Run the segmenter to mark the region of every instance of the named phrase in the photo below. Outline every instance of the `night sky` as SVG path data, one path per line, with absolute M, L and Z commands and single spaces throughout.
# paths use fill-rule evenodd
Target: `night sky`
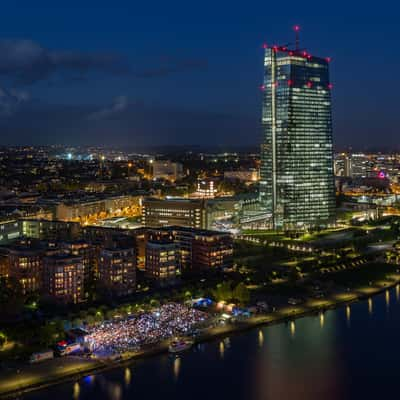
M 376 146 L 399 148 L 400 90 L 399 6 L 393 1 L 253 1 L 241 2 L 220 0 L 206 1 L 135 1 L 15 0 L 2 2 L 0 30 L 0 144 L 46 144 L 146 146 L 151 145 L 256 145 L 260 139 L 261 96 L 263 43 L 284 44 L 294 41 L 293 24 L 302 26 L 301 45 L 315 55 L 332 57 L 331 70 L 334 106 L 334 146 L 361 148 Z

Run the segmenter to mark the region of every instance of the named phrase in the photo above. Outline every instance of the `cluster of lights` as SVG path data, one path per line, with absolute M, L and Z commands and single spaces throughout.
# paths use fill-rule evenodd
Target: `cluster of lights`
M 289 86 L 293 86 L 294 85 L 294 81 L 292 79 L 288 79 L 287 81 L 287 85 Z M 306 84 L 307 88 L 312 88 L 313 84 L 311 81 L 308 81 Z M 332 90 L 333 88 L 333 84 L 331 83 L 330 82 L 327 86 L 329 90 Z M 265 85 L 263 84 L 259 87 L 261 91 L 264 91 L 265 89 Z M 276 81 L 273 83 L 274 87 L 278 87 L 279 84 L 278 81 Z
M 311 60 L 313 56 L 311 54 L 304 50 L 303 51 L 297 50 L 290 50 L 285 46 L 280 46 L 274 45 L 270 46 L 266 43 L 265 42 L 262 46 L 263 49 L 271 48 L 274 52 L 282 51 L 283 52 L 288 52 L 289 56 L 300 56 L 309 60 Z M 331 57 L 325 57 L 325 61 L 329 64 L 332 60 L 333 59 Z

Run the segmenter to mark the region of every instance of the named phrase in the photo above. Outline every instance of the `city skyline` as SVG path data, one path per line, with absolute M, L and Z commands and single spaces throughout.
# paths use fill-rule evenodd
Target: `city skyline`
M 45 1 L 34 7 L 25 1 L 25 7 L 7 4 L 0 44 L 2 85 L 0 95 L 0 128 L 2 132 L 1 144 L 98 144 L 127 146 L 132 145 L 148 146 L 153 143 L 190 145 L 205 144 L 256 145 L 261 139 L 260 114 L 263 43 L 278 44 L 294 41 L 292 26 L 298 22 L 301 27 L 301 46 L 312 49 L 319 55 L 332 57 L 333 105 L 335 140 L 334 145 L 339 148 L 358 145 L 361 141 L 370 146 L 395 146 L 398 122 L 395 110 L 396 74 L 400 58 L 393 50 L 398 36 L 395 12 L 386 15 L 385 6 L 378 9 L 347 4 L 345 17 L 339 3 L 327 13 L 322 9 L 315 11 L 314 2 L 309 3 L 312 13 L 293 2 L 293 13 L 289 18 L 276 6 L 254 1 L 244 12 L 223 2 L 217 5 L 206 2 L 195 14 L 173 2 L 167 8 L 159 7 L 156 12 L 145 5 L 132 6 L 119 2 L 111 7 L 101 4 L 94 9 L 90 4 L 60 8 Z M 380 57 L 368 57 L 361 42 L 379 49 Z M 370 79 L 370 71 L 383 69 L 384 58 L 391 59 L 378 79 Z M 267 11 L 276 16 L 267 25 L 261 16 Z M 74 30 L 69 29 L 73 20 Z

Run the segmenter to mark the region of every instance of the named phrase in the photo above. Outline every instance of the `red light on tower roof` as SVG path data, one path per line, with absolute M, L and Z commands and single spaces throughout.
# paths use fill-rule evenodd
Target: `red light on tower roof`
M 269 47 L 268 46 L 267 43 L 263 43 L 262 47 L 265 49 Z
M 329 64 L 331 61 L 331 57 L 326 57 L 325 59 Z
M 260 90 L 263 91 L 265 90 L 265 85 L 260 85 Z
M 303 51 L 302 54 L 304 57 L 307 57 L 307 52 L 305 51 Z
M 300 27 L 299 25 L 295 25 L 293 28 L 295 32 L 296 36 L 296 47 L 295 47 L 297 51 L 299 50 L 300 46 L 300 42 L 299 35 Z
M 308 83 L 306 84 L 308 88 L 311 88 L 312 86 L 312 82 L 308 81 L 310 82 L 306 82 Z
M 289 56 L 293 56 L 294 55 L 293 51 L 289 51 Z
M 331 89 L 329 90 L 333 89 L 333 84 L 331 83 L 328 84 L 328 89 Z

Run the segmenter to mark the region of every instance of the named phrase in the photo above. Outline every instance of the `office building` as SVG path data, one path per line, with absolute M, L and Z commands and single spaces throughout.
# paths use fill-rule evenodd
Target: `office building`
M 262 120 L 263 138 L 261 153 L 260 190 L 260 206 L 270 216 L 271 226 L 275 229 L 303 229 L 327 225 L 334 222 L 335 212 L 335 199 L 332 146 L 331 95 L 332 86 L 329 77 L 329 59 L 314 56 L 305 51 L 291 50 L 286 47 L 265 47 Z
M 142 212 L 142 222 L 145 227 L 158 227 L 176 225 L 194 228 L 207 228 L 207 220 L 206 205 L 204 201 L 200 199 L 169 199 L 163 200 L 151 198 L 148 198 L 143 201 Z

